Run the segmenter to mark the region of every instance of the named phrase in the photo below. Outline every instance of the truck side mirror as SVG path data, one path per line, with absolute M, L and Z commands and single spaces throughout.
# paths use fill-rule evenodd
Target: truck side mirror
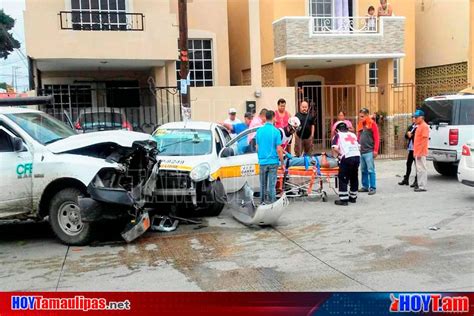
M 25 147 L 22 139 L 18 137 L 14 136 L 11 139 L 12 144 L 13 146 L 13 150 L 16 152 L 21 152 L 26 151 L 26 149 Z

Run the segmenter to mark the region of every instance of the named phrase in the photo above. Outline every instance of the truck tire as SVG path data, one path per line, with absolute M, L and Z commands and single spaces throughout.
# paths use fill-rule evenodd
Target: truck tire
M 457 164 L 442 162 L 438 162 L 434 161 L 433 164 L 436 171 L 440 174 L 444 176 L 447 176 L 452 177 L 457 175 L 458 164 L 457 166 Z
M 227 200 L 225 190 L 223 185 L 221 181 L 217 180 L 211 184 L 211 192 L 212 196 L 210 198 L 212 202 L 209 206 L 201 211 L 202 216 L 207 217 L 214 217 L 219 215 L 222 211 L 225 206 Z
M 80 209 L 77 200 L 78 196 L 82 195 L 81 191 L 75 188 L 67 188 L 57 192 L 50 201 L 49 214 L 49 221 L 53 231 L 58 238 L 65 244 L 78 246 L 88 244 L 92 239 L 93 227 L 93 223 L 85 223 L 81 221 Z

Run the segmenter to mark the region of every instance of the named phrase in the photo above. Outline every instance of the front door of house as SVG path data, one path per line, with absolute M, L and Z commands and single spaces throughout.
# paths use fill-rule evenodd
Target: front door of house
M 324 138 L 323 132 L 325 123 L 323 116 L 322 88 L 320 81 L 306 81 L 302 82 L 298 82 L 297 86 L 298 96 L 298 105 L 302 101 L 307 101 L 309 104 L 309 111 L 316 119 L 316 125 L 314 138 L 316 141 L 321 140 Z

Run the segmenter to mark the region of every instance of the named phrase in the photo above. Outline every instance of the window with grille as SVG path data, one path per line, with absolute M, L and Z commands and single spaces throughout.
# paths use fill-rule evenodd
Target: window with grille
M 82 108 L 92 107 L 92 91 L 90 85 L 80 85 L 58 84 L 52 85 L 44 85 L 44 95 L 52 95 L 54 99 L 54 108 L 57 113 L 51 113 L 47 110 L 46 112 L 56 117 L 63 115 L 63 111 L 65 110 L 70 114 L 73 121 L 77 119 L 78 113 Z
M 400 59 L 394 59 L 393 66 L 393 77 L 394 85 L 399 85 L 401 82 L 401 71 L 400 67 L 401 67 Z
M 329 17 L 333 16 L 333 0 L 311 0 L 310 5 L 310 12 L 311 16 L 316 17 Z
M 189 73 L 190 71 L 190 85 L 193 87 L 198 87 L 213 86 L 213 71 L 212 40 L 208 39 L 193 39 L 188 41 Z M 177 79 L 180 80 L 180 64 L 179 60 L 176 64 L 177 75 Z
M 78 30 L 127 30 L 126 0 L 71 0 L 72 24 L 73 29 Z
M 372 87 L 377 87 L 378 83 L 378 69 L 377 62 L 374 62 L 369 64 L 369 85 Z

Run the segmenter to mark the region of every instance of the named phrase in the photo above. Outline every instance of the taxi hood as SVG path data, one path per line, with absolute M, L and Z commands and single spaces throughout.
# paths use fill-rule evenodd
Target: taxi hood
M 46 146 L 47 149 L 56 154 L 67 152 L 83 148 L 101 144 L 114 144 L 123 147 L 132 147 L 133 143 L 137 141 L 142 141 L 153 140 L 150 134 L 126 131 L 102 131 L 100 132 L 86 133 L 75 135 L 69 137 L 55 142 Z

